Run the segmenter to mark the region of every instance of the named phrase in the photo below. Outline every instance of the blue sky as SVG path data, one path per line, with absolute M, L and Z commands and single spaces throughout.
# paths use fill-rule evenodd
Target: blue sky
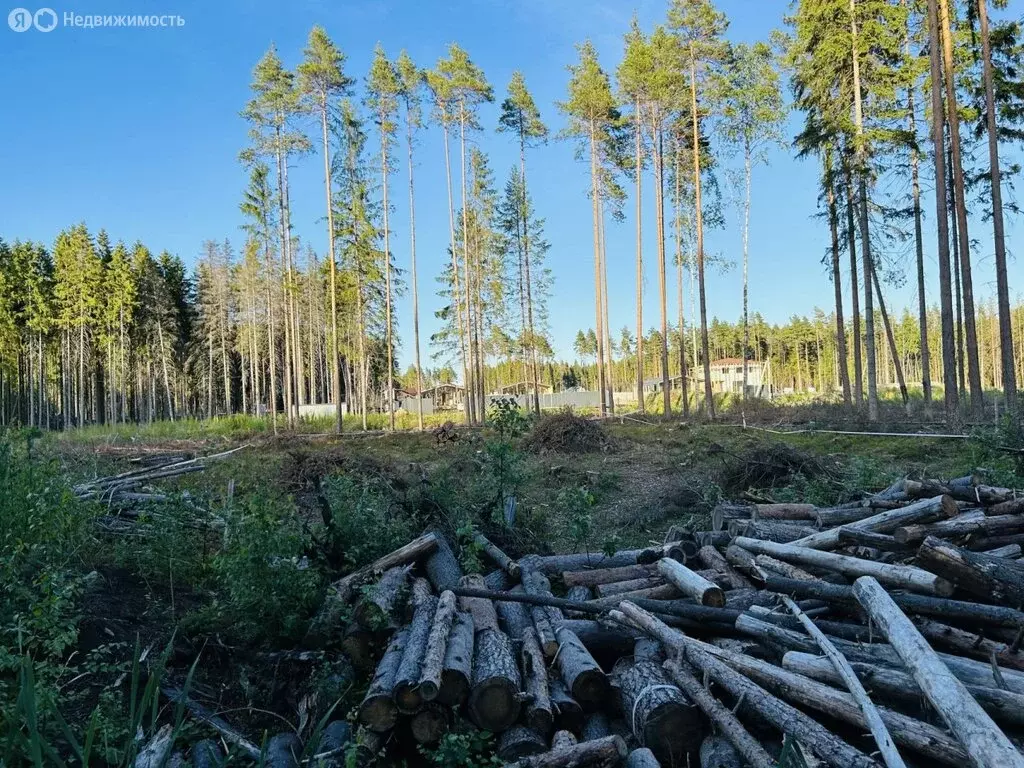
M 4 94 L 0 148 L 0 237 L 53 241 L 59 230 L 80 220 L 129 243 L 139 238 L 155 251 L 166 249 L 193 263 L 205 238 L 242 240 L 238 202 L 247 177 L 236 156 L 246 144 L 246 124 L 238 115 L 248 99 L 252 67 L 272 41 L 290 68 L 298 63 L 310 26 L 320 22 L 348 56 L 347 73 L 362 80 L 378 40 L 392 57 L 405 47 L 420 66 L 432 66 L 453 40 L 463 45 L 492 82 L 499 102 L 484 107 L 480 117 L 487 131 L 475 139 L 488 154 L 500 184 L 518 156 L 508 137 L 494 133 L 500 100 L 514 69 L 521 69 L 553 133 L 563 124 L 553 102 L 563 98 L 575 44 L 590 37 L 611 72 L 621 55 L 622 36 L 635 9 L 646 29 L 661 20 L 667 3 L 662 0 L 341 0 L 158 2 L 97 1 L 50 6 L 59 14 L 178 14 L 186 20 L 183 28 L 59 28 L 47 34 L 0 29 L 0 91 Z M 756 170 L 751 228 L 751 307 L 774 323 L 832 305 L 832 286 L 820 264 L 828 236 L 816 213 L 817 167 L 783 149 L 771 152 L 771 165 Z M 571 145 L 554 140 L 528 155 L 529 179 L 539 212 L 546 218 L 554 285 L 550 324 L 556 351 L 569 357 L 575 331 L 594 325 L 592 250 L 588 166 L 575 161 Z M 448 234 L 442 146 L 437 129 L 424 133 L 417 151 L 417 228 L 423 337 L 435 329 L 436 277 L 446 256 Z M 625 224 L 609 224 L 608 256 L 611 326 L 635 325 L 634 223 L 629 202 Z M 707 249 L 737 267 L 708 277 L 709 313 L 733 320 L 740 314 L 740 216 L 728 208 L 725 229 L 708 232 Z M 325 249 L 320 159 L 315 155 L 298 161 L 291 173 L 294 231 L 321 252 Z M 729 38 L 736 41 L 765 40 L 789 4 L 780 0 L 718 0 L 731 22 Z M 994 293 L 989 225 L 977 221 L 970 234 L 977 240 L 975 292 L 986 299 Z M 408 238 L 404 165 L 396 175 L 392 246 L 397 263 L 408 264 Z M 646 230 L 645 327 L 657 325 L 657 274 L 653 236 Z M 411 359 L 411 300 L 406 297 L 398 307 L 402 367 Z M 936 283 L 934 227 L 925 221 L 928 284 Z M 897 309 L 915 302 L 916 288 L 886 289 Z M 1016 295 L 1022 268 L 1011 262 L 1011 289 Z M 1013 254 L 1021 229 L 1012 222 L 1008 247 Z M 909 252 L 888 255 L 909 268 Z M 925 212 L 935 211 L 930 189 L 925 190 Z M 645 227 L 653 223 L 653 207 L 645 204 Z M 671 317 L 676 317 L 674 286 L 669 292 Z M 653 199 L 649 175 L 645 203 Z

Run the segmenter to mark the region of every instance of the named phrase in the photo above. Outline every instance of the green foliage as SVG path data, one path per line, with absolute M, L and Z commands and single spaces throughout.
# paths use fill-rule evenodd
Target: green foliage
M 593 520 L 592 509 L 596 502 L 596 498 L 591 491 L 583 487 L 570 487 L 562 490 L 558 495 L 556 501 L 556 506 L 567 525 L 570 538 L 576 550 L 588 544 L 593 528 Z
M 501 438 L 506 439 L 518 437 L 525 433 L 530 427 L 530 419 L 524 414 L 516 401 L 510 398 L 503 398 L 495 401 L 488 413 L 487 424 L 498 433 Z
M 473 539 L 478 530 L 472 521 L 465 521 L 456 531 L 457 540 L 460 546 L 460 563 L 465 573 L 470 574 L 477 574 L 482 572 L 483 568 L 482 554 L 483 548 Z
M 361 477 L 340 473 L 324 480 L 324 494 L 330 507 L 331 517 L 328 533 L 334 551 L 341 552 L 346 570 L 358 568 L 406 543 L 418 534 L 417 522 L 399 507 L 393 490 L 384 479 L 376 477 Z
M 486 768 L 502 765 L 502 761 L 492 754 L 492 735 L 486 732 L 472 730 L 466 733 L 447 732 L 436 747 L 421 746 L 420 751 L 432 764 L 441 768 Z

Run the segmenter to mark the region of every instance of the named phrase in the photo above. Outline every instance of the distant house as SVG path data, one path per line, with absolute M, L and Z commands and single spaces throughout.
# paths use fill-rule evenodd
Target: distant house
M 504 386 L 500 388 L 500 394 L 516 395 L 533 394 L 533 383 L 528 381 L 521 381 L 510 385 Z M 552 392 L 552 386 L 539 381 L 538 388 L 540 393 Z
M 432 388 L 423 390 L 422 397 L 432 401 L 434 411 L 453 410 L 460 410 L 464 405 L 466 393 L 465 387 L 452 383 L 447 384 L 440 384 Z
M 712 392 L 717 394 L 726 393 L 741 395 L 743 391 L 743 360 L 739 358 L 725 358 L 710 362 L 710 378 Z M 747 395 L 751 397 L 761 397 L 770 394 L 768 382 L 768 363 L 750 360 L 747 363 Z M 699 393 L 703 391 L 704 383 L 704 366 L 696 366 L 692 372 L 695 391 Z
M 657 393 L 662 391 L 663 380 L 659 377 L 645 379 L 643 383 L 644 393 Z M 670 391 L 677 390 L 681 387 L 682 378 L 680 375 L 670 376 Z

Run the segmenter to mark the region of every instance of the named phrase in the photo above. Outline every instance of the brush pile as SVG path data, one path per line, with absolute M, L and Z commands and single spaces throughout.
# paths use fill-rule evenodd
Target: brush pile
M 839 768 L 915 765 L 1024 766 L 1018 746 L 1024 734 L 1024 561 L 1024 497 L 968 477 L 946 482 L 904 480 L 881 492 L 831 509 L 805 504 L 721 504 L 714 510 L 712 531 L 673 532 L 670 543 L 611 554 L 526 555 L 515 560 L 479 534 L 476 542 L 496 569 L 485 576 L 463 574 L 448 542 L 432 531 L 335 583 L 307 639 L 310 647 L 341 648 L 372 677 L 349 738 L 360 745 L 360 760 L 388 765 L 416 754 L 409 745 L 436 743 L 449 729 L 473 727 L 496 734 L 501 761 L 525 768 L 605 767 L 830 765 Z
M 536 453 L 551 453 L 574 454 L 602 452 L 609 450 L 611 446 L 611 441 L 607 433 L 599 422 L 576 415 L 569 411 L 562 412 L 545 416 L 539 420 L 524 440 L 524 447 Z

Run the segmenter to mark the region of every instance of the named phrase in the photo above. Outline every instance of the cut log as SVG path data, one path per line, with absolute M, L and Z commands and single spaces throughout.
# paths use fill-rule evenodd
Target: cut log
M 754 559 L 755 564 L 760 568 L 764 570 L 779 574 L 787 578 L 808 581 L 818 581 L 817 577 L 803 569 L 791 564 L 766 555 L 757 555 Z
M 449 731 L 449 711 L 446 707 L 435 701 L 423 703 L 425 704 L 409 719 L 410 730 L 417 743 L 424 744 L 436 744 Z
M 396 676 L 393 688 L 393 694 L 398 711 L 404 714 L 414 714 L 424 700 L 419 686 L 425 654 L 434 616 L 437 610 L 438 600 L 427 592 L 429 585 L 425 579 L 418 579 L 419 589 L 414 582 L 414 613 L 410 626 L 410 630 Z
M 920 565 L 956 584 L 958 588 L 992 602 L 1007 604 L 1018 608 L 1024 605 L 1024 567 L 1015 562 L 1007 562 L 998 558 L 987 558 L 983 555 L 960 548 L 934 537 L 928 537 L 919 547 L 916 560 Z
M 710 677 L 779 730 L 794 737 L 831 765 L 843 768 L 876 768 L 876 762 L 839 738 L 811 718 L 775 697 L 704 650 L 691 639 L 672 629 L 651 614 L 626 601 L 619 610 L 612 613 L 613 618 L 620 617 L 656 637 L 676 653 L 682 655 L 696 668 Z
M 487 630 L 499 630 L 499 625 L 496 610 L 491 600 L 486 597 L 467 596 L 464 590 L 469 589 L 484 592 L 484 582 L 482 577 L 478 575 L 466 575 L 460 581 L 459 588 L 453 590 L 459 597 L 459 610 L 468 612 L 472 615 L 474 629 L 477 633 Z
M 529 756 L 541 754 L 548 751 L 548 744 L 546 738 L 540 733 L 527 726 L 514 726 L 503 733 L 499 739 L 496 751 L 498 758 L 506 763 L 513 763 Z
M 657 563 L 660 559 L 665 558 L 673 559 L 683 563 L 687 557 L 687 550 L 693 552 L 695 547 L 691 546 L 694 542 L 684 541 L 674 541 L 655 547 L 651 547 L 643 550 L 638 557 L 638 563 L 648 565 Z
M 937 655 L 876 580 L 862 576 L 853 586 L 855 596 L 875 623 L 880 627 L 932 705 L 964 746 L 972 765 L 996 767 L 1024 766 L 1024 758 Z
M 578 734 L 582 731 L 585 720 L 585 716 L 579 703 L 573 698 L 560 678 L 549 678 L 549 692 L 553 709 L 555 727 L 561 730 L 566 730 Z
M 627 756 L 628 750 L 621 736 L 607 736 L 597 740 L 582 742 L 568 749 L 563 748 L 524 758 L 516 763 L 517 768 L 617 768 Z
M 354 622 L 345 627 L 344 633 L 340 641 L 341 650 L 345 653 L 352 662 L 353 666 L 363 672 L 368 672 L 374 668 L 376 648 L 383 644 L 381 640 L 382 633 L 371 632 Z
M 740 537 L 734 543 L 752 552 L 773 556 L 788 562 L 825 568 L 853 578 L 865 575 L 872 576 L 887 584 L 933 595 L 948 596 L 954 591 L 952 583 L 934 574 L 916 567 L 867 561 L 848 556 L 814 550 L 807 547 L 766 542 Z
M 658 563 L 658 570 L 666 580 L 672 584 L 684 594 L 697 600 L 701 605 L 716 607 L 725 607 L 725 596 L 723 590 L 719 587 L 678 562 L 663 557 Z
M 563 582 L 567 587 L 582 586 L 592 587 L 599 585 L 647 577 L 652 575 L 656 569 L 649 565 L 629 565 L 620 567 L 577 571 L 566 571 L 561 574 Z
M 365 696 L 359 708 L 359 721 L 370 730 L 379 733 L 389 731 L 397 721 L 398 710 L 393 698 L 394 686 L 410 633 L 409 628 L 402 628 L 394 634 L 378 666 Z
M 814 520 L 817 509 L 814 504 L 788 503 L 774 503 L 770 504 L 755 504 L 752 517 L 755 520 Z
M 639 748 L 631 751 L 628 756 L 625 763 L 625 768 L 660 768 L 660 764 L 650 749 L 644 748 Z
M 508 601 L 495 602 L 495 607 L 503 629 L 513 641 L 514 648 L 518 651 L 520 645 L 523 632 L 527 627 L 532 627 L 532 617 L 529 609 L 524 603 Z M 518 594 L 526 594 L 520 584 L 509 591 Z
M 1015 515 L 1024 514 L 1024 496 L 1008 500 L 986 508 L 986 513 L 994 515 Z
M 427 533 L 417 538 L 400 548 L 379 558 L 372 563 L 357 570 L 332 584 L 332 591 L 344 602 L 348 601 L 356 587 L 368 580 L 376 573 L 381 573 L 396 566 L 409 564 L 427 557 L 438 547 L 439 539 L 435 533 Z
M 436 699 L 440 703 L 446 706 L 460 706 L 467 698 L 472 677 L 474 641 L 474 631 L 472 616 L 469 612 L 459 612 L 454 616 L 446 647 L 440 685 Z
M 585 602 L 594 598 L 593 590 L 589 587 L 584 585 L 576 585 L 569 588 L 566 593 L 566 599 L 579 602 Z M 584 618 L 585 614 L 577 611 L 565 611 L 566 618 L 575 619 L 579 619 Z M 499 604 L 499 611 L 502 605 Z
M 581 741 L 591 741 L 605 737 L 611 734 L 611 725 L 607 716 L 602 712 L 594 712 L 586 718 L 581 735 Z
M 1009 544 L 997 547 L 993 549 L 981 552 L 990 557 L 997 557 L 1011 559 L 1017 559 L 1022 553 L 1022 549 L 1021 544 Z
M 818 509 L 814 518 L 818 529 L 828 529 L 840 526 L 844 526 L 861 521 L 876 514 L 880 510 L 873 508 L 869 505 L 860 507 L 839 507 Z
M 551 731 L 553 724 L 553 708 L 549 690 L 548 675 L 543 653 L 538 642 L 536 631 L 532 626 L 523 630 L 520 655 L 523 690 L 531 698 L 527 704 L 524 719 L 526 725 L 540 734 L 545 735 Z
M 703 712 L 719 732 L 723 734 L 751 768 L 774 768 L 775 762 L 758 741 L 750 735 L 732 711 L 726 707 L 705 688 L 694 676 L 688 666 L 676 660 L 670 660 L 663 665 L 670 677 Z
M 736 569 L 732 567 L 723 555 L 716 549 L 706 545 L 698 550 L 698 557 L 707 567 L 717 572 L 728 581 L 727 589 L 740 589 L 751 588 L 755 585 Z
M 917 544 L 930 535 L 945 539 L 958 538 L 974 534 L 987 537 L 1000 537 L 1024 532 L 1024 516 L 1018 515 L 996 516 L 985 516 L 982 510 L 973 510 L 964 513 L 955 518 L 935 524 L 907 526 L 896 529 L 894 536 L 898 542 L 909 544 Z
M 899 541 L 891 535 L 844 526 L 839 529 L 839 546 L 859 546 L 868 547 L 882 551 L 902 553 L 911 551 L 911 547 Z M 905 529 L 899 528 L 896 533 Z
M 694 533 L 695 543 L 699 546 L 711 546 L 723 548 L 728 546 L 731 540 L 731 535 L 726 531 L 702 531 Z
M 578 744 L 578 739 L 573 733 L 567 730 L 558 730 L 552 738 L 551 747 L 551 751 L 556 751 L 570 748 Z
M 295 734 L 290 732 L 275 735 L 269 741 L 262 757 L 261 764 L 267 768 L 299 768 L 299 759 L 303 752 L 301 742 Z
M 580 571 L 586 569 L 605 569 L 625 566 L 636 565 L 638 557 L 643 550 L 635 549 L 616 553 L 610 556 L 599 553 L 584 553 L 546 556 L 533 558 L 530 567 L 550 576 L 566 571 Z
M 1012 628 L 1024 627 L 1024 612 L 1012 608 L 986 605 L 971 602 L 906 593 L 891 595 L 894 602 L 907 612 L 938 617 L 956 621 Z M 851 587 L 818 581 L 801 581 L 771 576 L 766 583 L 766 588 L 774 592 L 785 593 L 795 597 L 814 598 L 847 605 L 856 603 Z
M 139 751 L 134 762 L 134 768 L 163 768 L 168 761 L 174 742 L 174 735 L 173 728 L 169 725 L 164 725 L 157 732 Z M 42 764 L 41 759 L 38 764 Z
M 654 639 L 646 636 L 641 636 L 634 642 L 633 657 L 635 661 L 644 661 L 656 663 L 660 665 L 665 659 L 665 655 L 661 643 Z
M 731 743 L 721 736 L 712 735 L 705 738 L 701 746 L 699 754 L 701 768 L 743 768 L 744 764 L 740 756 Z
M 635 642 L 642 634 L 631 628 L 624 628 L 617 625 L 611 625 L 605 622 L 591 619 L 571 620 L 567 619 L 559 624 L 574 633 L 594 656 L 613 659 L 628 655 L 633 652 Z
M 1015 500 L 1017 493 L 1012 489 L 979 484 L 972 486 L 954 486 L 949 488 L 949 493 L 954 499 L 980 505 L 994 505 Z
M 562 618 L 559 609 L 543 605 L 533 605 L 530 609 L 533 625 L 536 631 L 538 642 L 546 657 L 553 658 L 558 648 L 554 627 Z M 550 596 L 550 586 L 545 576 L 537 571 L 525 571 L 522 576 L 522 585 L 525 593 L 532 596 Z M 552 611 L 559 611 L 556 616 Z
M 753 511 L 752 505 L 741 505 L 726 503 L 720 503 L 714 507 L 711 513 L 711 519 L 713 531 L 721 531 L 726 529 L 730 521 L 737 520 L 748 520 L 752 517 Z
M 803 677 L 761 660 L 722 650 L 693 641 L 754 683 L 795 704 L 806 707 L 859 728 L 867 728 L 862 712 L 853 697 L 847 693 Z M 883 721 L 897 744 L 933 760 L 961 768 L 967 760 L 966 752 L 955 739 L 937 727 L 885 708 L 879 708 Z
M 520 577 L 521 569 L 520 564 L 513 560 L 505 553 L 485 536 L 482 533 L 476 532 L 473 537 L 474 542 L 494 564 L 507 573 L 512 579 L 516 579 Z
M 953 516 L 958 513 L 957 505 L 951 497 L 946 495 L 941 495 L 922 500 L 897 509 L 883 511 L 862 520 L 850 523 L 850 527 L 881 533 L 890 533 L 900 526 L 931 521 Z M 814 549 L 834 549 L 839 545 L 838 532 L 839 528 L 819 532 L 792 543 L 796 546 Z
M 485 575 L 484 579 L 487 589 L 494 591 L 504 591 L 512 588 L 516 583 L 507 572 L 501 569 L 497 569 Z
M 311 762 L 319 768 L 342 768 L 345 764 L 345 753 L 352 737 L 352 729 L 350 724 L 343 720 L 334 720 L 324 728 L 314 752 L 311 756 Z M 194 765 L 193 768 L 201 768 Z
M 814 535 L 818 532 L 814 527 L 776 521 L 746 521 L 738 520 L 730 523 L 728 530 L 734 536 L 743 536 L 781 543 L 791 543 Z
M 604 598 L 610 596 L 651 589 L 655 587 L 663 586 L 666 582 L 661 576 L 655 575 L 630 580 L 597 585 L 595 591 L 597 598 Z
M 474 723 L 480 728 L 495 733 L 499 733 L 511 727 L 519 717 L 521 705 L 519 695 L 520 677 L 510 639 L 498 629 L 485 629 L 476 632 L 472 682 L 468 703 L 468 712 Z
M 638 742 L 652 750 L 660 762 L 669 765 L 685 765 L 697 756 L 706 730 L 706 722 L 702 712 L 687 699 L 679 688 L 669 680 L 658 661 L 635 661 L 631 663 L 617 665 L 614 675 L 615 683 L 621 693 L 623 710 L 627 723 Z
M 856 702 L 888 768 L 905 768 L 905 764 L 894 743 L 878 710 L 873 703 L 847 660 L 821 630 L 805 615 L 791 598 L 783 596 L 782 600 L 786 606 L 800 622 L 806 631 L 814 640 L 839 674 L 847 689 Z
M 586 710 L 598 709 L 606 700 L 609 693 L 609 684 L 606 676 L 579 638 L 570 629 L 560 626 L 556 633 L 559 646 L 557 653 L 557 662 L 562 679 L 571 695 Z
M 218 745 L 212 739 L 203 739 L 197 743 L 191 748 L 190 759 L 192 768 L 223 768 L 225 758 Z
M 427 577 L 435 590 L 439 593 L 449 590 L 458 585 L 463 574 L 459 563 L 446 539 L 436 533 L 438 544 L 435 551 L 426 559 L 425 569 Z
M 624 599 L 634 600 L 638 599 L 655 600 L 667 600 L 680 597 L 680 593 L 677 587 L 671 583 L 665 583 L 658 586 L 612 595 L 603 598 L 599 598 L 589 601 L 588 605 L 601 609 L 607 609 L 618 605 Z M 681 567 L 685 567 L 673 560 L 666 561 L 675 563 Z M 712 584 L 712 589 L 721 589 Z
M 879 693 L 917 702 L 923 693 L 910 674 L 891 667 L 860 662 L 850 662 L 851 666 L 866 686 Z M 1024 695 L 999 689 L 967 684 L 967 689 L 978 702 L 995 720 L 1019 727 L 1024 724 Z M 783 657 L 783 667 L 800 675 L 824 682 L 841 684 L 842 680 L 826 658 L 798 651 L 787 651 Z
M 739 547 L 731 543 L 726 547 L 725 554 L 726 561 L 746 576 L 756 585 L 760 586 L 762 580 L 764 575 L 755 561 L 754 555 L 746 550 Z
M 770 593 L 757 589 L 747 589 L 743 590 L 731 590 L 725 593 L 726 603 L 726 607 L 731 610 L 744 611 L 748 610 L 753 606 L 759 605 L 764 606 L 774 606 L 775 602 L 775 597 Z
M 938 645 L 956 652 L 957 654 L 987 661 L 994 659 L 999 666 L 1024 671 L 1024 654 L 1010 645 L 987 639 L 981 635 L 927 619 L 917 619 L 914 623 L 919 632 L 934 646 Z
M 395 616 L 403 598 L 409 571 L 409 566 L 397 566 L 384 572 L 380 579 L 357 603 L 354 610 L 354 618 L 363 627 L 372 631 L 377 631 L 394 626 Z
M 455 596 L 449 589 L 440 595 L 430 629 L 423 658 L 419 682 L 419 694 L 424 702 L 430 702 L 437 698 L 441 685 L 448 640 L 455 614 L 456 600 Z

